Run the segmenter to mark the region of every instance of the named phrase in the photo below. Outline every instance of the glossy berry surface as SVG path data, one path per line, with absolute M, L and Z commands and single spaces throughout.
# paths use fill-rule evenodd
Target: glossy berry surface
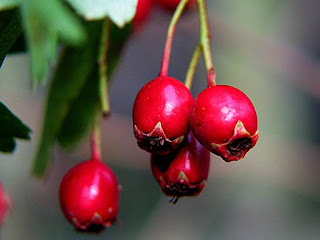
M 196 140 L 191 132 L 190 132 L 188 136 L 177 150 L 167 155 L 160 155 L 152 154 L 151 159 L 151 166 L 154 177 L 160 185 L 164 193 L 169 196 L 173 196 L 171 202 L 176 203 L 179 197 L 186 196 L 196 196 L 200 194 L 205 185 L 208 176 L 210 160 L 210 152 L 206 149 Z
M 154 0 L 158 5 L 164 8 L 169 10 L 174 11 L 180 2 L 182 0 Z M 187 4 L 186 3 L 186 8 L 190 8 L 194 6 L 195 6 L 196 2 L 195 0 L 189 0 Z
M 225 85 L 217 85 L 203 90 L 196 98 L 191 108 L 189 119 L 191 129 L 198 141 L 204 146 L 212 152 L 220 156 L 226 161 L 235 161 L 243 158 L 248 151 L 255 145 L 258 139 L 257 122 L 257 116 L 253 105 L 248 97 L 241 91 L 233 87 Z
M 165 154 L 177 148 L 189 131 L 188 116 L 191 105 L 193 101 L 193 98 L 190 92 L 183 83 L 169 76 L 159 76 L 146 84 L 138 93 L 133 106 L 133 121 L 134 133 L 138 143 L 139 147 L 149 152 L 161 154 Z
M 105 227 L 109 227 L 116 219 L 118 212 L 119 199 L 120 195 L 119 185 L 115 175 L 109 167 L 101 161 L 95 160 L 88 160 L 77 165 L 67 172 L 62 181 L 60 187 L 60 203 L 62 211 L 66 217 L 78 230 L 89 231 L 100 231 Z
M 150 14 L 153 2 L 152 0 L 138 0 L 136 11 L 135 15 L 133 19 L 134 28 L 136 28 L 142 25 L 148 17 Z

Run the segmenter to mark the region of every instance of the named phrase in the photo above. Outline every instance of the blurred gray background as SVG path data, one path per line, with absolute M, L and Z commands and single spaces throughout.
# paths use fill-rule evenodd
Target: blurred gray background
M 320 124 L 320 43 L 320 1 L 316 0 L 226 0 L 209 0 L 208 4 L 212 37 L 213 59 L 217 74 L 217 83 L 233 85 L 246 93 L 255 105 L 259 120 L 260 139 L 255 147 L 240 162 L 226 163 L 216 156 L 212 156 L 210 175 L 206 186 L 201 195 L 195 198 L 183 198 L 175 205 L 170 204 L 151 174 L 148 154 L 138 149 L 132 132 L 131 110 L 136 94 L 145 83 L 156 77 L 159 71 L 167 27 L 171 14 L 155 7 L 149 19 L 141 31 L 132 36 L 126 46 L 119 66 L 113 77 L 110 96 L 113 117 L 102 123 L 103 160 L 111 166 L 117 175 L 122 186 L 122 191 L 119 217 L 122 224 L 113 226 L 100 234 L 92 235 L 78 233 L 73 230 L 73 226 L 66 221 L 59 208 L 58 195 L 59 184 L 63 175 L 75 164 L 90 156 L 88 137 L 74 149 L 66 151 L 54 146 L 53 160 L 47 180 L 41 182 L 30 176 L 31 163 L 38 143 L 46 92 L 45 87 L 34 92 L 30 88 L 29 58 L 24 53 L 8 56 L 0 71 L 0 99 L 33 130 L 31 142 L 19 141 L 16 152 L 12 155 L 0 154 L 0 179 L 13 199 L 13 210 L 0 231 L 1 239 L 17 240 L 24 239 L 121 239 L 140 240 L 159 239 L 271 240 L 320 239 Z M 170 75 L 183 81 L 193 50 L 197 44 L 199 33 L 197 12 L 193 10 L 184 14 L 177 28 L 169 71 Z M 194 97 L 206 86 L 205 70 L 202 59 L 197 69 L 192 90 Z

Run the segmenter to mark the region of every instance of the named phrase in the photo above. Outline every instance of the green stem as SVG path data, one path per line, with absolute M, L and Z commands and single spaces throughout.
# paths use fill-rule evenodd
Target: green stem
M 109 90 L 108 92 L 108 88 L 107 69 L 107 58 L 109 46 L 110 38 L 110 21 L 107 17 L 107 19 L 105 19 L 103 23 L 101 36 L 99 52 L 99 94 L 100 98 L 101 110 L 104 116 L 106 117 L 110 115 Z
M 188 1 L 189 0 L 181 0 L 174 13 L 169 25 L 167 35 L 164 51 L 162 61 L 162 63 L 159 75 L 167 76 L 168 74 L 168 69 L 170 60 L 170 56 L 171 52 L 172 42 L 176 26 L 179 19 Z
M 92 130 L 91 137 L 91 159 L 101 161 L 101 146 L 100 127 L 100 118 L 98 113 L 95 117 Z
M 200 57 L 201 51 L 201 44 L 199 43 L 195 49 L 195 50 L 193 54 L 192 58 L 189 65 L 185 80 L 185 86 L 190 90 L 194 76 L 195 71 Z
M 214 86 L 216 85 L 215 80 L 215 69 L 214 69 L 212 60 L 210 44 L 210 33 L 208 19 L 207 9 L 205 0 L 197 0 L 199 14 L 200 22 L 200 41 L 204 57 L 205 66 L 206 66 L 207 75 L 208 87 Z

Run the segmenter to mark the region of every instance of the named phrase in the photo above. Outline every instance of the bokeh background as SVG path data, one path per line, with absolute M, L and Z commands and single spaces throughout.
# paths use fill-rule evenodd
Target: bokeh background
M 141 87 L 156 76 L 159 72 L 166 31 L 171 14 L 158 8 L 154 9 L 143 29 L 133 35 L 125 47 L 121 61 L 113 77 L 110 95 L 113 116 L 102 123 L 103 160 L 113 168 L 122 186 L 119 218 L 121 223 L 112 227 L 101 233 L 91 235 L 75 232 L 72 225 L 67 222 L 60 211 L 58 199 L 59 184 L 64 174 L 74 165 L 90 156 L 88 137 L 74 149 L 66 151 L 54 145 L 53 163 L 45 181 L 40 181 L 30 176 L 30 170 L 40 134 L 46 93 L 46 87 L 33 91 L 30 84 L 29 57 L 25 54 L 17 54 L 7 57 L 0 71 L 0 99 L 32 129 L 32 141 L 19 141 L 17 149 L 13 155 L 0 154 L 0 179 L 13 199 L 13 210 L 0 231 L 1 239 L 40 239 L 127 239 L 133 240 L 166 239 L 269 240 L 302 239 L 315 240 L 320 239 L 320 123 L 320 27 L 320 1 L 316 0 L 226 0 L 208 0 L 214 63 L 217 74 L 217 83 L 233 85 L 246 93 L 255 105 L 259 120 L 260 138 L 256 146 L 240 162 L 226 163 L 216 156 L 212 156 L 210 174 L 207 184 L 201 195 L 195 198 L 183 198 L 175 205 L 170 204 L 151 174 L 148 154 L 138 149 L 132 132 L 131 110 L 135 96 Z M 199 27 L 197 11 L 185 12 L 178 26 L 173 45 L 172 58 L 169 71 L 171 75 L 183 81 L 192 53 L 198 41 Z M 205 70 L 202 59 L 197 70 L 192 89 L 194 97 L 206 86 Z

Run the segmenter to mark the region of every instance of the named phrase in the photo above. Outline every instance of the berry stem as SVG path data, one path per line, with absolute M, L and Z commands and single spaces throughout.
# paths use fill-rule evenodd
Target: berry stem
M 167 35 L 164 51 L 162 61 L 161 67 L 159 75 L 167 76 L 168 74 L 168 70 L 169 66 L 170 58 L 172 43 L 173 38 L 176 26 L 179 19 L 188 1 L 189 0 L 181 0 L 174 13 L 169 25 Z
M 190 90 L 194 76 L 195 71 L 200 57 L 201 51 L 201 44 L 199 43 L 196 47 L 193 54 L 192 58 L 189 65 L 185 80 L 185 86 Z
M 91 136 L 91 159 L 101 161 L 101 147 L 100 128 L 100 114 L 97 114 L 94 120 L 93 125 Z
M 107 17 L 103 22 L 99 50 L 99 61 L 98 59 L 99 65 L 99 93 L 100 99 L 101 109 L 103 116 L 108 117 L 110 114 L 110 108 L 108 88 L 107 69 L 107 58 L 109 46 L 110 38 L 110 21 Z
M 200 24 L 200 39 L 201 47 L 203 52 L 205 65 L 206 67 L 207 75 L 208 87 L 214 86 L 216 85 L 215 80 L 215 69 L 214 69 L 212 60 L 210 44 L 210 33 L 208 19 L 207 9 L 205 0 L 197 0 L 199 14 Z

